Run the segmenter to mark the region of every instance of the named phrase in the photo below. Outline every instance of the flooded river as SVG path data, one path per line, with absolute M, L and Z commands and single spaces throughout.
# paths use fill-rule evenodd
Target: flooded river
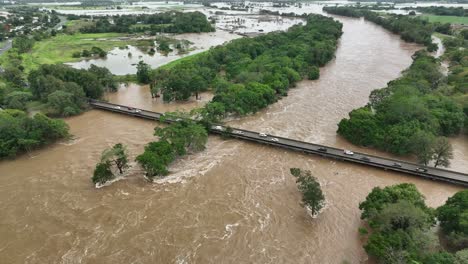
M 132 159 L 142 151 L 144 144 L 153 139 L 152 133 L 156 123 L 96 110 L 93 110 L 67 120 L 76 139 L 0 163 L 0 245 L 0 259 L 5 263 L 320 263 L 365 262 L 367 258 L 357 231 L 360 224 L 358 205 L 373 187 L 408 182 L 414 183 L 426 197 L 429 205 L 438 206 L 461 188 L 408 176 L 235 140 L 223 140 L 214 136 L 209 138 L 207 150 L 181 159 L 171 167 L 171 175 L 155 184 L 146 182 L 137 166 L 133 166 L 125 179 L 101 189 L 95 189 L 90 180 L 91 175 L 103 149 L 119 142 L 127 145 Z M 411 55 L 421 47 L 402 42 L 399 37 L 363 20 L 339 18 L 344 24 L 344 32 L 335 59 L 322 69 L 320 79 L 316 81 L 303 81 L 284 98 L 264 111 L 248 117 L 231 121 L 230 125 L 318 143 L 355 149 L 336 135 L 337 124 L 349 111 L 366 103 L 370 91 L 399 76 L 400 72 L 411 64 Z M 328 203 L 326 210 L 316 219 L 311 219 L 300 205 L 300 195 L 289 172 L 290 167 L 309 168 L 321 183 Z M 204 94 L 201 102 L 189 102 L 181 106 L 152 101 L 146 87 L 131 86 L 123 88 L 118 94 L 107 95 L 109 100 L 161 111 L 195 107 L 209 100 L 210 94 Z M 459 138 L 453 169 L 466 170 L 467 140 Z

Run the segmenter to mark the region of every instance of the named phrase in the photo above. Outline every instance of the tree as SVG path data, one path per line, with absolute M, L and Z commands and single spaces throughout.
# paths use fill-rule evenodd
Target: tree
M 92 180 L 94 184 L 103 184 L 108 181 L 113 179 L 115 177 L 111 170 L 111 166 L 110 162 L 105 162 L 103 163 L 101 162 L 97 164 L 93 174 Z
M 447 200 L 446 203 L 437 209 L 437 216 L 444 234 L 448 237 L 449 242 L 456 248 L 461 249 L 468 246 L 468 190 L 464 190 L 458 192 Z
M 373 188 L 364 201 L 359 204 L 359 209 L 362 210 L 361 219 L 371 219 L 377 214 L 388 204 L 392 203 L 396 203 L 403 200 L 408 201 L 425 211 L 430 212 L 429 208 L 425 205 L 424 196 L 419 192 L 414 184 L 405 183 L 397 185 L 389 186 L 384 188 L 376 187 Z
M 32 99 L 32 94 L 28 92 L 17 91 L 13 91 L 5 96 L 4 103 L 5 107 L 11 109 L 27 110 L 26 109 L 26 103 Z
M 433 148 L 435 140 L 435 136 L 434 136 L 430 133 L 425 132 L 420 130 L 415 134 L 412 137 L 410 141 L 412 142 L 412 152 L 415 153 L 418 159 L 418 162 L 426 166 L 428 165 L 428 163 L 432 160 L 434 153 L 434 149 Z
M 446 167 L 450 166 L 450 161 L 453 157 L 453 150 L 452 146 L 446 137 L 440 137 L 435 140 L 434 144 L 433 149 L 434 154 L 432 159 L 435 161 L 434 167 L 436 167 L 440 165 Z
M 456 259 L 455 264 L 463 264 L 468 263 L 468 248 L 461 250 L 457 252 L 456 251 L 455 257 Z
M 69 136 L 68 132 L 69 128 L 67 124 L 64 121 L 51 119 L 40 113 L 36 114 L 32 117 L 29 117 L 24 111 L 7 109 L 0 112 L 0 159 L 7 158 L 11 158 L 20 153 L 42 146 L 52 143 L 58 140 Z
M 124 170 L 124 169 L 128 168 L 128 155 L 126 147 L 122 144 L 121 143 L 117 143 L 111 148 L 104 150 L 101 156 L 101 163 L 107 163 L 115 165 L 119 171 L 120 174 L 122 174 Z
M 145 146 L 145 150 L 143 154 L 137 156 L 136 161 L 143 167 L 146 172 L 146 176 L 151 179 L 157 176 L 164 176 L 168 174 L 167 166 L 175 159 L 175 151 L 170 143 L 164 140 L 161 140 L 157 142 L 152 142 Z
M 183 120 L 164 128 L 159 128 L 159 127 L 155 129 L 155 135 L 160 137 L 160 139 L 168 142 L 171 144 L 178 155 L 184 155 L 188 149 L 188 151 L 200 151 L 204 149 L 208 138 L 208 134 L 206 128 L 201 125 L 195 123 L 191 121 L 182 119 Z
M 304 206 L 311 210 L 312 215 L 317 215 L 324 205 L 324 196 L 320 187 L 320 185 L 317 181 L 315 177 L 314 178 L 309 170 L 304 171 L 298 168 L 291 168 L 290 172 L 295 178 L 296 176 L 296 181 L 298 188 L 301 192 L 303 196 L 302 201 Z
M 142 61 L 140 61 L 137 66 L 137 78 L 140 83 L 147 84 L 151 82 L 151 70 L 150 66 Z
M 309 80 L 315 80 L 319 79 L 320 75 L 320 71 L 318 67 L 314 66 L 312 66 L 309 72 L 308 77 Z

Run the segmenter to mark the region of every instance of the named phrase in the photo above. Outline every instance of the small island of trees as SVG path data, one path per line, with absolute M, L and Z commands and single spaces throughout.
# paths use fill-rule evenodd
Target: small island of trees
M 467 247 L 468 237 L 467 219 L 468 213 L 468 190 L 460 191 L 447 200 L 446 204 L 434 210 L 425 204 L 424 196 L 419 192 L 413 184 L 404 183 L 399 185 L 389 186 L 384 188 L 376 187 L 358 207 L 362 210 L 361 219 L 366 221 L 368 227 L 359 229 L 362 235 L 368 235 L 366 244 L 364 248 L 369 255 L 376 259 L 378 263 L 414 263 L 437 264 L 459 264 L 468 263 L 468 251 Z M 443 248 L 433 228 L 439 219 L 442 230 L 442 235 L 450 244 L 450 252 Z

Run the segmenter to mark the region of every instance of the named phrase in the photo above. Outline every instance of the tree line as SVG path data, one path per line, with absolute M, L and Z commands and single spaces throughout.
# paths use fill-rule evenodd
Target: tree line
M 318 15 L 309 15 L 307 19 L 307 25 L 296 25 L 284 32 L 270 33 L 253 38 L 246 38 L 234 40 L 227 44 L 213 48 L 206 52 L 184 59 L 184 63 L 179 63 L 169 67 L 163 67 L 157 70 L 153 87 L 155 91 L 162 93 L 164 101 L 186 100 L 190 97 L 208 89 L 212 89 L 215 95 L 212 101 L 205 107 L 203 115 L 207 118 L 216 119 L 230 113 L 241 115 L 255 112 L 276 101 L 278 97 L 287 95 L 288 89 L 295 86 L 296 82 L 304 78 L 315 79 L 319 77 L 319 67 L 325 64 L 334 57 L 337 41 L 342 33 L 342 25 L 333 19 Z
M 400 155 L 415 154 L 421 163 L 426 165 L 433 159 L 436 165 L 448 166 L 452 153 L 451 148 L 446 137 L 459 134 L 463 127 L 465 115 L 461 106 L 450 97 L 443 94 L 439 88 L 439 83 L 443 80 L 443 76 L 439 69 L 439 64 L 437 60 L 423 52 L 417 52 L 414 56 L 414 60 L 411 66 L 403 72 L 403 76 L 388 83 L 387 87 L 372 91 L 367 105 L 349 112 L 349 118 L 342 119 L 338 125 L 338 133 L 354 144 L 364 146 L 369 146 Z
M 68 126 L 64 121 L 51 119 L 40 113 L 30 117 L 23 111 L 11 109 L 4 110 L 0 110 L 0 159 L 8 158 L 12 158 L 21 153 L 26 152 L 53 142 L 68 136 Z
M 468 228 L 467 224 L 468 206 L 468 190 L 460 191 L 448 199 L 445 204 L 436 209 L 431 208 L 426 205 L 424 196 L 419 192 L 414 184 L 403 183 L 398 185 L 388 186 L 384 188 L 376 187 L 370 192 L 364 201 L 360 203 L 358 207 L 362 210 L 361 219 L 366 221 L 367 227 L 359 229 L 360 233 L 367 236 L 367 241 L 364 248 L 368 254 L 376 259 L 378 263 L 414 263 L 437 264 L 460 264 L 468 262 Z M 440 244 L 438 236 L 432 229 L 439 220 L 442 236 L 448 243 L 448 251 Z
M 128 15 L 105 17 L 95 19 L 94 24 L 80 28 L 81 33 L 103 33 L 107 32 L 130 33 L 144 32 L 148 31 L 156 33 L 158 32 L 169 33 L 188 33 L 211 32 L 216 30 L 207 19 L 203 13 L 197 11 L 193 12 L 180 12 L 171 11 L 167 12 L 154 14 Z
M 406 9 L 415 9 L 420 12 L 434 14 L 434 15 L 449 16 L 468 16 L 468 10 L 463 8 L 464 7 L 455 7 L 435 6 L 424 7 L 422 6 L 417 6 L 419 7 L 403 8 Z

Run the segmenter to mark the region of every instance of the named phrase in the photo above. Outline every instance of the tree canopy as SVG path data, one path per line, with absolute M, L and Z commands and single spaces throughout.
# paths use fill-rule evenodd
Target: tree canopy
M 18 154 L 24 152 L 29 151 L 64 138 L 68 136 L 68 126 L 64 121 L 51 119 L 42 114 L 39 113 L 30 118 L 25 112 L 17 110 L 0 110 L 0 159 L 15 157 Z
M 325 198 L 323 194 L 321 189 L 320 184 L 315 177 L 313 177 L 310 171 L 306 170 L 305 171 L 298 168 L 291 168 L 290 172 L 296 179 L 296 183 L 303 196 L 302 199 L 303 205 L 307 208 L 311 210 L 312 215 L 317 215 L 324 205 Z
M 307 24 L 293 26 L 285 32 L 275 32 L 252 38 L 236 39 L 225 45 L 213 48 L 206 52 L 185 59 L 184 63 L 180 63 L 170 67 L 163 67 L 156 71 L 156 81 L 160 86 L 164 101 L 181 100 L 186 100 L 190 97 L 210 88 L 214 90 L 215 96 L 207 107 L 211 109 L 216 109 L 216 115 L 220 116 L 230 113 L 242 115 L 255 112 L 276 101 L 278 96 L 286 95 L 289 88 L 294 87 L 296 82 L 307 76 L 313 79 L 318 78 L 318 67 L 322 66 L 334 57 L 338 39 L 342 33 L 342 25 L 333 19 L 318 15 L 309 15 L 307 19 Z M 212 103 L 217 105 L 212 107 Z

